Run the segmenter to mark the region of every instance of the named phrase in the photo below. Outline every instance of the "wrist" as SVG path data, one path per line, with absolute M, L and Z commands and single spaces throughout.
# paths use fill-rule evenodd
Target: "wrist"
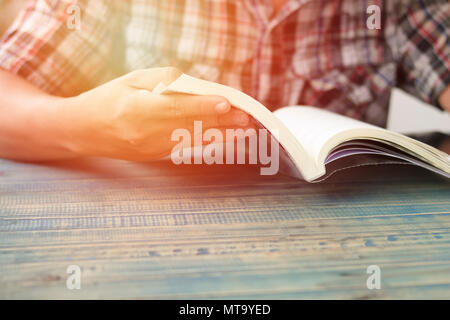
M 45 96 L 38 99 L 30 112 L 30 117 L 29 122 L 31 127 L 35 133 L 31 139 L 37 145 L 41 145 L 44 150 L 51 150 L 51 154 L 58 154 L 62 157 L 74 157 L 78 155 L 76 146 L 74 142 L 73 136 L 75 121 L 70 120 L 74 118 L 74 110 L 76 110 L 73 106 L 72 98 L 67 98 L 51 96 Z M 39 110 L 40 115 L 36 116 L 36 110 Z

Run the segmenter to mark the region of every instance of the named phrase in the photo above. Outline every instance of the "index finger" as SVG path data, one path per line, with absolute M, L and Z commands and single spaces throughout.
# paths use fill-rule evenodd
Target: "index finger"
M 149 105 L 152 105 L 154 111 L 163 118 L 179 118 L 192 117 L 206 115 L 217 115 L 224 114 L 230 111 L 231 107 L 230 103 L 225 98 L 218 96 L 206 96 L 198 95 L 176 94 L 161 95 L 146 91 L 141 96 L 142 98 L 141 103 Z

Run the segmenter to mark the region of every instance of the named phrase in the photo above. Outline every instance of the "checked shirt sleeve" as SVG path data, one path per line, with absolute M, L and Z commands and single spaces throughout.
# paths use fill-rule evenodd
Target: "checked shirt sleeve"
M 114 10 L 106 1 L 100 0 L 32 0 L 28 6 L 19 15 L 4 36 L 0 41 L 0 68 L 21 76 L 48 93 L 61 96 L 73 96 L 89 89 L 113 77 L 117 73 L 116 46 L 117 35 L 115 30 L 118 19 L 114 19 Z M 75 28 L 74 15 L 79 13 L 79 29 Z
M 447 0 L 412 0 L 408 1 L 403 1 L 403 5 L 399 13 L 398 27 L 396 35 L 396 42 L 398 47 L 399 59 L 399 86 L 416 96 L 427 102 L 439 107 L 438 98 L 445 88 L 450 85 L 450 2 Z

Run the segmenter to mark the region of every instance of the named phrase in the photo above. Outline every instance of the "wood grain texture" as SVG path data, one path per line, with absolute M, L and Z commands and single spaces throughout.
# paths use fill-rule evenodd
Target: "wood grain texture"
M 338 173 L 324 183 L 309 184 L 283 176 L 259 176 L 257 168 L 224 166 L 217 167 L 199 166 L 178 167 L 167 163 L 140 164 L 99 159 L 41 164 L 25 164 L 0 160 L 0 298 L 56 298 L 60 299 L 123 298 L 163 299 L 168 298 L 287 298 L 388 299 L 393 298 L 450 299 L 450 182 L 420 169 L 408 166 L 390 166 L 355 169 Z M 73 263 L 82 268 L 82 290 L 67 290 L 66 285 L 66 267 Z M 366 268 L 375 264 L 381 267 L 381 290 L 368 290 Z

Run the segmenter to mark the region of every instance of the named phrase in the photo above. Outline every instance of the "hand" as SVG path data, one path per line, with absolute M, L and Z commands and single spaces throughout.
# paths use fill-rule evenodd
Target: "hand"
M 162 81 L 166 86 L 180 76 L 180 71 L 170 68 L 157 68 L 135 71 L 73 98 L 69 98 L 70 102 L 65 112 L 72 124 L 67 130 L 65 146 L 73 152 L 79 155 L 90 156 L 98 156 L 139 161 L 158 159 L 169 154 L 176 143 L 171 141 L 172 132 L 176 129 L 183 128 L 190 130 L 192 135 L 194 120 L 202 120 L 203 130 L 210 128 L 227 128 L 246 127 L 249 122 L 249 116 L 245 113 L 231 107 L 229 102 L 225 98 L 214 96 L 199 96 L 179 94 L 175 95 L 160 95 L 151 92 Z
M 449 84 L 440 95 L 439 98 L 439 102 L 442 107 L 447 111 L 450 112 L 450 86 Z

